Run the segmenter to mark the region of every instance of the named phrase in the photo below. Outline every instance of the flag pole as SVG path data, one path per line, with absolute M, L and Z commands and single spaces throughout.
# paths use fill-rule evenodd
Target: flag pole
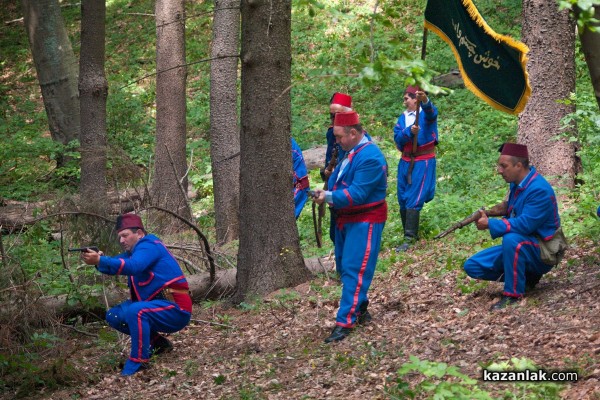
M 426 28 L 424 28 L 422 40 L 422 41 L 421 60 L 425 60 L 426 56 L 427 39 L 428 33 L 428 29 Z

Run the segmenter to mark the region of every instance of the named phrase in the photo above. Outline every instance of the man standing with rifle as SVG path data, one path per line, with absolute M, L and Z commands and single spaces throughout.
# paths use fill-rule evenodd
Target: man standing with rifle
M 367 308 L 369 303 L 367 293 L 373 277 L 380 247 L 382 233 L 387 217 L 387 204 L 385 200 L 387 185 L 387 164 L 384 156 L 376 144 L 367 137 L 360 123 L 358 113 L 351 111 L 336 114 L 334 122 L 334 134 L 345 155 L 333 172 L 329 180 L 329 190 L 316 189 L 313 199 L 317 204 L 328 203 L 336 216 L 335 235 L 335 251 L 336 267 L 341 276 L 342 294 L 336 320 L 336 325 L 329 337 L 325 339 L 326 343 L 343 340 L 357 324 L 368 322 L 371 318 Z
M 426 202 L 432 201 L 435 193 L 436 179 L 436 168 L 435 147 L 438 143 L 437 117 L 438 113 L 437 109 L 428 98 L 426 93 L 417 86 L 410 86 L 405 89 L 403 99 L 406 109 L 399 117 L 394 129 L 394 140 L 398 149 L 403 153 L 398 165 L 397 182 L 397 194 L 404 233 L 404 242 L 395 250 L 405 251 L 417 240 L 418 235 L 420 212 Z
M 502 309 L 523 297 L 525 290 L 533 288 L 544 274 L 550 271 L 561 259 L 567 244 L 561 229 L 556 196 L 552 186 L 529 163 L 527 146 L 513 143 L 505 143 L 500 148 L 501 155 L 498 160 L 497 171 L 510 186 L 508 199 L 494 208 L 503 219 L 489 219 L 487 212 L 481 212 L 476 223 L 478 230 L 489 230 L 492 238 L 502 237 L 502 245 L 491 247 L 477 253 L 465 262 L 464 269 L 471 278 L 495 281 L 504 281 L 504 291 L 501 299 L 490 308 L 494 310 Z
M 339 92 L 335 92 L 330 99 L 329 113 L 331 124 L 328 128 L 326 135 L 327 147 L 324 167 L 320 168 L 320 175 L 324 182 L 323 190 L 328 190 L 327 184 L 330 177 L 338 162 L 343 157 L 345 153 L 337 142 L 333 132 L 333 126 L 335 115 L 339 112 L 345 112 L 352 111 L 352 97 L 347 94 Z M 318 207 L 318 219 L 315 223 L 315 232 L 317 239 L 317 244 L 319 248 L 322 246 L 322 221 L 325 216 L 325 205 L 321 203 Z M 330 230 L 329 235 L 332 242 L 334 242 L 335 236 L 335 216 L 330 211 Z M 316 217 L 315 212 L 315 203 L 313 203 L 313 221 Z

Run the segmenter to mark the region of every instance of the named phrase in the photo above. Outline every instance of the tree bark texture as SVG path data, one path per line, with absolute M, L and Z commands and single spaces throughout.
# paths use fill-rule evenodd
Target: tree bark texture
M 580 32 L 580 37 L 581 45 L 589 71 L 595 95 L 599 107 L 600 109 L 600 23 L 594 23 L 593 26 L 597 29 L 596 33 L 587 28 Z M 595 6 L 595 11 L 594 18 L 600 22 L 600 4 Z
M 242 41 L 241 58 L 242 62 L 241 105 L 240 218 L 240 234 L 238 260 L 237 290 L 233 301 L 242 301 L 248 296 L 265 294 L 280 288 L 293 286 L 307 279 L 309 274 L 304 266 L 294 214 L 292 187 L 291 126 L 291 102 L 290 98 L 291 68 L 291 0 L 242 0 Z
M 22 0 L 22 5 L 25 25 L 45 107 L 52 139 L 63 144 L 79 138 L 80 124 L 80 110 L 77 85 L 78 81 L 78 67 L 60 10 L 58 0 Z
M 157 0 L 155 5 L 157 42 L 156 49 L 156 67 L 157 71 L 156 92 L 156 139 L 154 175 L 152 189 L 153 203 L 170 210 L 190 220 L 191 216 L 186 199 L 187 188 L 186 133 L 186 85 L 187 69 L 185 65 L 185 0 Z
M 518 131 L 518 142 L 528 145 L 531 161 L 542 174 L 558 185 L 570 186 L 579 168 L 575 153 L 576 147 L 565 139 L 558 140 L 557 136 L 564 132 L 560 130 L 560 118 L 574 111 L 573 107 L 558 103 L 557 100 L 566 99 L 575 88 L 575 64 L 574 60 L 575 26 L 567 11 L 559 12 L 556 0 L 523 0 L 523 16 L 522 39 L 530 48 L 528 70 L 532 93 L 527 105 L 519 118 Z
M 106 168 L 106 146 L 107 142 L 106 121 L 106 104 L 108 92 L 108 84 L 104 73 L 105 51 L 105 24 L 106 6 L 104 1 L 88 0 L 82 0 L 81 7 L 82 20 L 81 25 L 81 44 L 79 82 L 81 129 L 80 136 L 81 170 L 80 191 L 82 202 L 89 209 L 101 212 L 108 208 L 107 195 Z
M 239 192 L 240 144 L 237 105 L 237 92 L 238 62 L 240 23 L 240 0 L 215 0 L 215 9 L 213 21 L 213 37 L 211 53 L 210 100 L 211 158 L 213 182 L 215 219 L 216 225 L 217 242 L 222 244 L 239 238 L 239 221 L 238 217 L 239 199 Z

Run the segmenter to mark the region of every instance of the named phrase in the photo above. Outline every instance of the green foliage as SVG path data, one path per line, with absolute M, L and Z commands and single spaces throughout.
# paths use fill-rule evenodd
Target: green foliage
M 410 361 L 403 364 L 397 372 L 397 379 L 387 385 L 386 392 L 390 399 L 412 399 L 417 398 L 450 399 L 541 399 L 548 400 L 560 398 L 559 392 L 563 389 L 559 384 L 547 382 L 521 382 L 511 383 L 509 388 L 501 391 L 495 386 L 493 392 L 500 392 L 500 397 L 483 389 L 478 386 L 478 381 L 464 374 L 456 367 L 440 362 L 421 360 L 415 356 L 409 356 Z M 538 369 L 532 361 L 525 358 L 512 358 L 510 362 L 491 363 L 485 368 L 491 371 L 522 371 L 526 370 L 537 371 Z M 416 373 L 425 376 L 415 385 L 410 385 L 407 379 Z
M 27 126 L 20 116 L 16 116 L 11 122 L 11 126 L 0 121 L 0 135 L 4 138 L 0 151 L 0 198 L 8 198 L 21 200 L 42 194 L 64 183 L 64 181 L 50 179 L 58 156 L 62 154 L 64 147 L 48 137 L 39 138 L 39 132 Z
M 597 0 L 558 0 L 559 8 L 561 10 L 568 9 L 576 18 L 578 28 L 581 33 L 585 28 L 593 32 L 597 32 L 598 30 L 597 24 L 600 23 L 598 19 L 594 18 L 595 12 L 595 7 L 600 6 Z
M 40 352 L 52 348 L 59 339 L 46 333 L 33 335 L 33 341 L 24 352 L 10 355 L 0 354 L 0 394 L 4 393 L 9 394 L 14 398 L 30 398 L 40 389 L 52 390 L 78 383 L 84 379 L 70 362 L 64 358 L 60 357 L 47 360 L 40 357 Z
M 576 111 L 568 115 L 562 119 L 562 129 L 566 132 L 561 136 L 566 138 L 571 142 L 581 143 L 577 154 L 581 161 L 583 169 L 576 182 L 576 190 L 564 193 L 572 199 L 574 206 L 566 209 L 562 215 L 562 225 L 569 236 L 581 236 L 593 238 L 597 238 L 600 233 L 600 226 L 596 212 L 600 199 L 600 149 L 600 114 L 598 110 L 597 103 L 592 93 L 584 92 L 576 95 L 572 94 L 569 99 L 561 101 L 566 104 L 576 106 Z M 572 133 L 576 125 L 577 129 L 577 137 Z
M 562 385 L 550 382 L 520 382 L 511 384 L 511 389 L 505 390 L 503 399 L 542 399 L 546 400 L 561 399 L 560 392 L 562 389 Z M 510 361 L 494 362 L 485 367 L 487 370 L 496 372 L 503 371 L 523 371 L 527 370 L 534 371 L 540 370 L 531 360 L 524 358 L 519 358 L 513 357 Z
M 397 372 L 398 377 L 394 383 L 387 386 L 386 391 L 390 399 L 422 398 L 419 396 L 427 396 L 427 398 L 442 399 L 493 399 L 491 395 L 477 386 L 477 381 L 460 372 L 459 368 L 443 363 L 433 362 L 425 360 L 421 361 L 418 357 L 410 356 L 410 361 L 403 364 Z M 406 376 L 415 372 L 424 375 L 425 379 L 412 388 L 406 380 Z

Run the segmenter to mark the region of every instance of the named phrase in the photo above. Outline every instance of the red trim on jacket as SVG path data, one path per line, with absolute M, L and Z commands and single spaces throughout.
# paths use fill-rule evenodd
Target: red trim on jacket
M 116 275 L 120 275 L 125 265 L 125 260 L 122 258 L 120 258 L 121 262 L 121 264 L 119 268 L 116 273 Z
M 506 226 L 506 231 L 504 232 L 510 232 L 511 228 L 510 221 L 508 219 L 504 218 L 502 220 Z
M 149 284 L 153 279 L 155 275 L 153 272 L 150 272 L 150 276 L 148 280 L 142 282 L 138 282 L 138 285 L 141 286 L 145 286 Z

